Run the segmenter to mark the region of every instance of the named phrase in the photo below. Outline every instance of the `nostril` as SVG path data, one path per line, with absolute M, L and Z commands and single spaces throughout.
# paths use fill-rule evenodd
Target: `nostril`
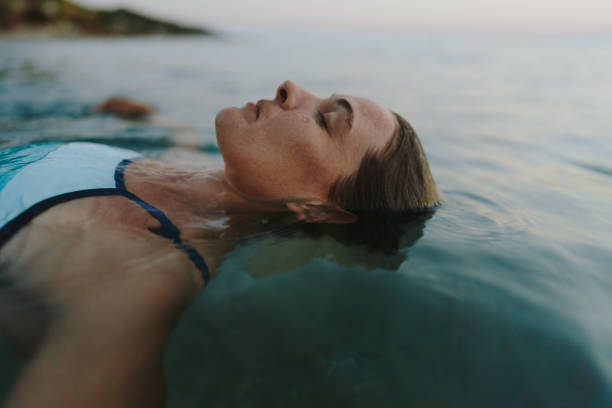
M 287 100 L 287 91 L 283 88 L 282 87 L 279 91 L 279 96 L 282 104 L 283 103 Z

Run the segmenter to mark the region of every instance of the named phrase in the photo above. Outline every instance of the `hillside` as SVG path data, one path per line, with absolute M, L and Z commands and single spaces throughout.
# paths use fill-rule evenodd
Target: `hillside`
M 83 35 L 106 36 L 147 35 L 209 35 L 213 33 L 205 28 L 183 26 L 172 22 L 155 19 L 127 9 L 101 10 L 90 9 L 68 0 L 0 0 L 0 33 L 41 33 L 54 35 Z

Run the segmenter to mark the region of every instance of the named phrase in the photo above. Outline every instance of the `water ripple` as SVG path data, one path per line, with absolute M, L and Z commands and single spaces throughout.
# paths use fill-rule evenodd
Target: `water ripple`
M 606 176 L 612 176 L 612 167 L 608 167 L 603 165 L 597 164 L 593 164 L 585 162 L 577 161 L 570 161 L 570 163 L 574 165 L 583 169 L 587 170 Z
M 524 216 L 506 209 L 503 205 L 477 193 L 462 191 L 444 191 L 447 199 L 435 219 L 436 225 L 441 231 L 449 236 L 455 236 L 474 241 L 497 241 L 507 239 L 523 233 L 530 228 L 531 222 Z

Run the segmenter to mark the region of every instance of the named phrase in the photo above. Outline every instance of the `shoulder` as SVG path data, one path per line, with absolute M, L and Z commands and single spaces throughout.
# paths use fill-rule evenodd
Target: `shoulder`
M 129 201 L 121 197 L 95 197 L 62 204 L 42 214 L 21 230 L 0 249 L 0 261 L 6 274 L 21 287 L 45 299 L 85 298 L 107 292 L 129 294 L 134 298 L 159 297 L 158 301 L 165 307 L 191 299 L 199 289 L 198 275 L 188 257 L 174 247 L 171 241 L 150 233 L 146 226 L 154 222 Z M 130 222 L 110 221 L 109 217 L 128 217 Z

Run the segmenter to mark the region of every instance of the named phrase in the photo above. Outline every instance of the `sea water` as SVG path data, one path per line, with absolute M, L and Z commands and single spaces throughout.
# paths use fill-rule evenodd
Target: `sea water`
M 350 245 L 325 235 L 267 234 L 241 242 L 222 264 L 221 273 L 184 314 L 170 338 L 164 359 L 169 407 L 301 407 L 324 406 L 369 407 L 425 406 L 430 407 L 612 407 L 612 115 L 612 35 L 604 33 L 559 35 L 334 31 L 240 30 L 219 37 L 107 39 L 0 39 L 0 147 L 39 141 L 98 141 L 155 155 L 167 149 L 176 128 L 91 114 L 91 108 L 109 96 L 121 95 L 152 103 L 162 116 L 197 135 L 204 151 L 221 164 L 214 133 L 214 116 L 220 108 L 274 96 L 277 85 L 289 78 L 317 95 L 328 96 L 334 92 L 368 96 L 405 116 L 419 133 L 444 202 L 432 216 L 404 228 L 396 252 L 380 254 L 363 245 Z M 0 386 L 6 392 L 23 362 L 0 340 Z

